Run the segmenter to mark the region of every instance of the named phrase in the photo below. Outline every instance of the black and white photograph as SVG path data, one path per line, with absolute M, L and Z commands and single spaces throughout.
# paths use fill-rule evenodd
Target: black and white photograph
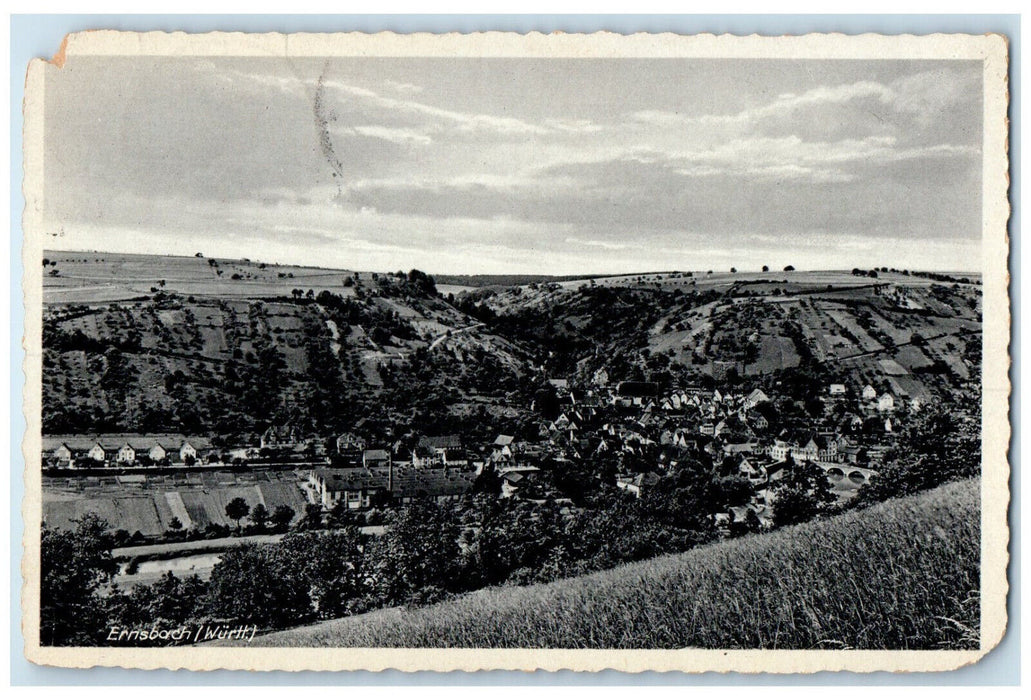
M 69 666 L 308 669 L 945 670 L 980 659 L 1005 633 L 1009 426 L 1006 155 L 1006 40 L 1000 36 L 677 37 L 670 35 L 182 35 L 99 32 L 70 36 L 56 58 L 29 66 L 25 120 L 26 466 L 26 654 L 39 663 Z

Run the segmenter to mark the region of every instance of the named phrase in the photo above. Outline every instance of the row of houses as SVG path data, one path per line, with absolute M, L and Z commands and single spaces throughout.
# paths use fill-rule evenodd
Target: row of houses
M 130 466 L 142 463 L 157 465 L 180 464 L 192 464 L 200 460 L 211 451 L 211 440 L 206 437 L 170 433 L 166 434 L 107 434 L 98 436 L 70 435 L 43 436 L 42 451 L 45 465 L 61 468 L 68 468 L 80 465 L 113 466 Z

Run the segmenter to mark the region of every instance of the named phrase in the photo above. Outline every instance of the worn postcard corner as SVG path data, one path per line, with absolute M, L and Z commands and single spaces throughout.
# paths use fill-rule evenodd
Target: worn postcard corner
M 24 110 L 25 475 L 22 625 L 31 662 L 64 667 L 286 670 L 577 670 L 786 673 L 953 670 L 979 661 L 1005 636 L 1009 529 L 1008 39 L 1000 34 L 741 36 L 650 34 L 206 34 L 95 31 L 69 34 L 53 58 L 28 65 Z

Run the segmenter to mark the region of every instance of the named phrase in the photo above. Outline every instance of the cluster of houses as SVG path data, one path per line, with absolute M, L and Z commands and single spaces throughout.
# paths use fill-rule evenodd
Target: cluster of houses
M 660 395 L 656 385 L 645 382 L 622 382 L 613 388 L 595 389 L 588 393 L 560 392 L 564 411 L 554 420 L 540 424 L 540 436 L 548 447 L 560 447 L 563 458 L 587 460 L 600 455 L 638 457 L 625 460 L 639 468 L 616 475 L 616 486 L 638 498 L 659 483 L 661 474 L 674 468 L 685 455 L 708 455 L 714 466 L 733 470 L 753 483 L 758 495 L 750 508 L 762 521 L 769 518 L 769 491 L 796 463 L 811 462 L 823 468 L 832 484 L 840 484 L 842 494 L 868 481 L 885 446 L 875 439 L 856 438 L 870 420 L 889 433 L 892 429 L 890 416 L 895 410 L 895 399 L 890 393 L 878 394 L 870 385 L 856 391 L 854 409 L 806 424 L 770 425 L 778 420 L 770 398 L 761 388 L 737 393 L 691 387 Z M 521 458 L 527 465 L 503 474 L 507 493 L 514 495 L 531 474 L 532 459 Z M 492 460 L 503 465 L 521 452 L 500 441 Z M 850 395 L 845 385 L 834 384 L 827 388 L 828 408 Z M 641 471 L 642 458 L 653 460 L 652 469 Z M 729 518 L 747 516 L 743 511 Z
M 312 501 L 331 509 L 342 503 L 353 510 L 429 497 L 442 501 L 457 499 L 472 490 L 479 474 L 492 471 L 500 482 L 500 497 L 534 499 L 557 495 L 545 474 L 573 461 L 588 466 L 603 460 L 621 466 L 615 486 L 639 498 L 659 483 L 660 475 L 675 469 L 682 459 L 708 455 L 713 465 L 743 475 L 755 486 L 758 496 L 750 508 L 761 520 L 768 517 L 768 491 L 793 463 L 813 462 L 825 470 L 832 482 L 857 486 L 873 475 L 881 445 L 857 443 L 855 430 L 869 420 L 883 420 L 887 432 L 896 403 L 891 393 L 879 394 L 869 385 L 855 392 L 851 411 L 835 412 L 836 422 L 820 421 L 811 425 L 780 421 L 769 396 L 760 388 L 737 392 L 689 387 L 663 393 L 651 382 L 630 382 L 573 390 L 565 380 L 554 380 L 560 407 L 556 418 L 538 422 L 535 435 L 499 435 L 485 444 L 466 444 L 460 435 L 423 436 L 407 450 L 401 443 L 373 445 L 355 431 L 324 440 L 295 425 L 271 426 L 256 439 L 257 445 L 216 449 L 209 438 L 176 434 L 77 436 L 48 436 L 43 439 L 43 464 L 53 468 L 119 468 L 240 464 L 255 460 L 274 461 L 302 468 L 302 485 Z M 827 390 L 828 406 L 850 397 L 844 384 L 832 384 Z M 750 517 L 744 512 L 728 515 L 731 519 Z
M 862 408 L 868 413 L 874 413 L 887 414 L 895 411 L 898 403 L 906 398 L 903 391 L 899 391 L 899 398 L 889 392 L 878 394 L 877 390 L 871 385 L 866 385 L 861 391 Z M 832 385 L 831 397 L 844 395 L 847 389 L 842 385 Z M 909 398 L 909 408 L 914 411 L 919 411 L 922 405 L 918 397 Z

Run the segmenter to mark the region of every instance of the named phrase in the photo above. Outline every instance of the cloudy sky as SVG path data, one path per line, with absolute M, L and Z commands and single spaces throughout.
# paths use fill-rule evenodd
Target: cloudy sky
M 526 59 L 138 59 L 76 57 L 46 73 L 45 210 L 48 230 L 64 229 L 65 237 L 46 242 L 63 248 L 192 254 L 374 270 L 416 267 L 439 273 L 541 272 L 553 274 L 795 265 L 808 270 L 883 265 L 921 269 L 964 270 L 978 267 L 981 219 L 981 66 L 978 62 Z

